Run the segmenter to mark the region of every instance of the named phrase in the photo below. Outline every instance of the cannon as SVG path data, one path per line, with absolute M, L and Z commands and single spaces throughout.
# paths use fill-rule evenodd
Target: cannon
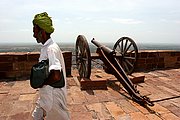
M 101 44 L 93 38 L 91 41 L 97 48 L 96 53 L 98 54 L 100 58 L 103 62 L 106 67 L 110 70 L 111 70 L 111 74 L 115 76 L 117 79 L 123 86 L 127 91 L 133 100 L 143 106 L 147 105 L 152 106 L 154 105 L 147 96 L 142 96 L 128 77 L 127 74 L 133 73 L 132 72 L 134 68 L 134 65 L 137 59 L 137 51 L 138 53 L 137 47 L 134 41 L 131 39 L 127 37 L 123 37 L 117 41 L 113 49 L 111 49 Z M 79 35 L 77 39 L 76 46 L 76 57 L 77 67 L 79 72 L 80 78 L 86 77 L 87 78 L 91 77 L 90 76 L 91 70 L 91 61 L 90 50 L 86 39 L 83 35 Z M 117 48 L 119 48 L 119 52 L 118 50 Z M 133 46 L 133 48 L 130 47 Z
M 116 57 L 119 63 L 122 67 L 126 73 L 126 74 L 131 75 L 129 74 L 133 73 L 135 64 L 137 60 L 138 54 L 138 49 L 136 44 L 131 38 L 127 37 L 121 37 L 115 44 L 113 48 L 114 51 L 116 51 Z M 78 69 L 80 77 L 81 78 L 90 78 L 91 72 L 91 62 L 93 58 L 94 57 L 91 57 L 90 49 L 88 44 L 87 40 L 84 35 L 79 35 L 77 38 L 76 42 L 75 51 L 76 61 L 76 65 Z M 106 69 L 106 66 L 103 67 Z

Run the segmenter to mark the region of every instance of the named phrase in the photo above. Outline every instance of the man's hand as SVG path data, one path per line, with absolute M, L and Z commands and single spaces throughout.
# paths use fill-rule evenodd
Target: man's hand
M 60 71 L 60 70 L 51 70 L 49 76 L 45 82 L 44 85 L 49 85 L 54 83 L 62 79 L 60 78 L 62 77 Z M 61 72 L 62 72 L 63 71 L 61 71 Z

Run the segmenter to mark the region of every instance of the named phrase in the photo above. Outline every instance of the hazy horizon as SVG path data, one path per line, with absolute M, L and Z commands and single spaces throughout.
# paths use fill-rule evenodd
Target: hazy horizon
M 4 46 L 9 45 L 17 45 L 15 44 L 20 45 L 43 45 L 41 43 L 37 43 L 36 40 L 33 42 L 6 42 L 0 43 L 0 45 L 6 45 Z M 163 45 L 180 45 L 180 44 L 178 44 L 174 42 L 139 42 L 133 41 L 137 44 L 147 44 L 158 45 L 162 44 Z M 56 43 L 61 44 L 75 44 L 76 43 L 76 39 L 75 41 L 68 41 L 70 42 L 66 41 L 58 42 L 55 41 Z M 110 42 L 104 41 L 106 42 L 100 41 L 99 40 L 100 43 L 107 44 L 114 44 L 118 41 L 110 41 L 112 42 L 108 41 Z M 87 44 L 92 44 L 91 41 L 86 41 L 89 43 Z
M 35 52 L 40 51 L 41 47 L 41 44 L 34 43 L 30 44 L 24 43 L 17 44 L 19 43 L 16 43 L 12 44 L 0 44 L 0 52 Z M 142 43 L 144 44 L 136 44 L 139 50 L 176 50 L 180 51 L 180 44 L 168 44 L 162 43 L 164 44 L 150 43 L 144 43 L 146 44 Z M 70 51 L 75 52 L 75 43 L 58 43 L 58 44 L 62 50 L 66 51 Z M 92 43 L 88 43 L 89 47 L 91 51 L 96 52 L 94 51 L 98 48 Z M 112 49 L 113 49 L 114 43 L 100 43 L 102 44 Z

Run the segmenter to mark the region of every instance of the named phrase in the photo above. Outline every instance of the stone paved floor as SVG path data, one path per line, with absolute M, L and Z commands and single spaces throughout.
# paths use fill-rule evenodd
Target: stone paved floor
M 139 73 L 145 76 L 145 82 L 137 84 L 137 88 L 142 95 L 147 95 L 152 101 L 167 98 L 177 97 L 177 98 L 156 102 L 154 106 L 145 108 L 141 106 L 127 98 L 128 94 L 127 94 L 122 86 L 116 80 L 112 80 L 108 82 L 108 90 L 86 90 L 81 91 L 79 85 L 77 81 L 77 72 L 73 71 L 72 77 L 67 77 L 68 85 L 68 105 L 72 120 L 180 120 L 180 96 L 180 80 L 180 69 L 171 69 L 167 70 L 160 70 L 152 71 L 145 73 Z M 31 113 L 34 107 L 34 104 L 37 98 L 38 94 L 37 90 L 32 89 L 29 85 L 29 80 L 20 81 L 0 82 L 0 120 L 31 120 Z M 106 78 L 111 79 L 109 78 L 116 79 L 111 76 L 107 77 L 109 76 L 99 70 L 97 72 Z

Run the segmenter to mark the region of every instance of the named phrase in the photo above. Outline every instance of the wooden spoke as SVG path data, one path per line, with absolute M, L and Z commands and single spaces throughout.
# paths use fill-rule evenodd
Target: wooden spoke
M 115 49 L 116 53 L 116 54 L 118 57 L 117 56 L 118 61 L 124 70 L 127 74 L 131 74 L 133 72 L 135 64 L 137 60 L 138 54 L 138 49 L 135 42 L 130 38 L 128 37 L 123 37 L 119 39 L 115 44 L 113 48 L 114 51 Z

